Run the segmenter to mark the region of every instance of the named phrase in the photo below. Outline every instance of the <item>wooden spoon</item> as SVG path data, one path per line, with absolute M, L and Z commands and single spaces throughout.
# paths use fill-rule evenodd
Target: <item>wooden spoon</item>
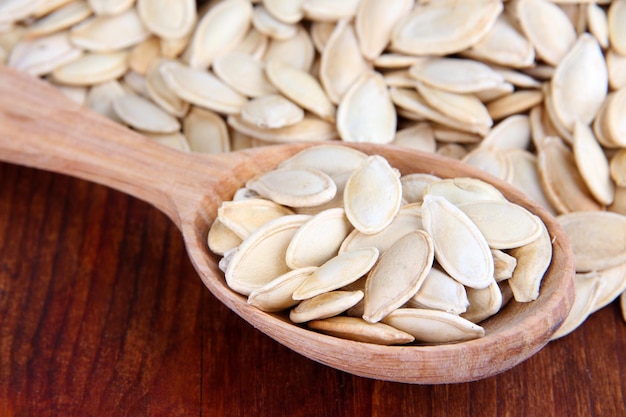
M 396 147 L 366 144 L 350 145 L 367 153 L 379 153 L 403 173 L 426 172 L 443 177 L 471 176 L 491 182 L 511 201 L 525 207 L 542 218 L 554 239 L 553 261 L 543 281 L 540 297 L 532 303 L 511 302 L 497 315 L 481 324 L 486 330 L 486 337 L 466 342 L 436 346 L 382 346 L 345 340 L 317 333 L 290 323 L 284 314 L 267 314 L 247 304 L 246 298 L 230 290 L 217 266 L 218 258 L 209 251 L 206 242 L 207 234 L 221 201 L 228 199 L 250 177 L 273 168 L 281 161 L 311 144 L 280 145 L 217 155 L 186 154 L 162 146 L 71 101 L 45 82 L 0 66 L 0 160 L 74 176 L 111 187 L 146 201 L 166 213 L 181 231 L 190 257 L 203 282 L 217 298 L 259 330 L 300 354 L 332 367 L 358 375 L 377 379 L 424 384 L 464 382 L 488 377 L 510 369 L 542 348 L 567 315 L 574 300 L 573 275 L 573 256 L 566 237 L 558 224 L 549 214 L 512 187 L 480 171 L 452 160 Z

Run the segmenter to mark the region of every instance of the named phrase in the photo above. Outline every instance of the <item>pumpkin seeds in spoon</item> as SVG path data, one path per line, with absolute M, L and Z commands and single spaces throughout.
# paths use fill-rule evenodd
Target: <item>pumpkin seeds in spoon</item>
M 326 262 L 310 275 L 294 293 L 292 297 L 296 300 L 305 300 L 326 292 L 335 290 L 343 287 L 356 281 L 363 276 L 367 274 L 377 261 L 379 256 L 379 251 L 375 248 L 370 247 L 344 252 L 332 258 Z
M 361 166 L 355 170 L 348 180 L 344 192 L 344 204 L 346 215 L 355 228 L 363 233 L 370 234 L 379 232 L 390 224 L 400 209 L 402 194 L 401 184 L 398 174 L 383 157 L 375 155 L 367 157 Z
M 416 341 L 427 343 L 449 343 L 475 339 L 484 336 L 485 330 L 480 326 L 455 314 L 437 310 L 406 308 L 400 308 L 389 314 L 382 322 L 414 336 Z
M 469 303 L 465 287 L 464 286 L 438 267 L 432 267 L 415 295 L 407 302 L 406 306 L 410 308 L 424 308 L 444 311 L 456 314 L 460 314 L 466 311 Z
M 419 289 L 432 266 L 434 255 L 433 244 L 428 234 L 423 229 L 409 233 L 399 239 L 386 251 L 382 254 L 377 264 L 368 275 L 366 283 L 364 303 L 364 311 L 363 318 L 370 323 L 377 322 L 412 298 Z
M 466 292 L 469 302 L 468 309 L 463 313 L 459 316 L 475 323 L 479 323 L 487 318 L 492 316 L 498 312 L 502 306 L 503 300 L 501 292 L 497 282 L 493 281 L 488 287 L 483 289 L 467 288 Z
M 290 270 L 285 261 L 285 253 L 288 245 L 297 230 L 310 217 L 305 215 L 287 215 L 271 221 L 259 228 L 241 243 L 234 254 L 225 272 L 225 278 L 228 285 L 234 290 L 246 296 L 255 290 L 262 287 L 274 279 L 286 273 Z
M 385 324 L 381 323 L 369 323 L 360 318 L 340 316 L 319 320 L 313 320 L 306 325 L 311 329 L 316 330 L 327 334 L 346 339 L 369 343 L 384 345 L 392 345 L 409 343 L 415 340 L 413 336 L 407 333 Z
M 542 229 L 542 223 L 538 217 L 519 205 L 507 202 L 495 201 L 479 201 L 475 202 L 465 203 L 458 206 L 471 220 L 479 229 L 488 243 L 490 248 L 497 249 L 509 249 L 525 245 L 532 242 L 540 236 Z
M 364 295 L 362 291 L 342 291 L 338 290 L 328 292 L 302 301 L 290 311 L 289 316 L 290 320 L 295 323 L 304 323 L 312 320 L 323 319 L 336 316 L 352 307 L 360 301 Z
M 265 285 L 251 292 L 248 297 L 248 304 L 253 305 L 262 310 L 268 312 L 275 312 L 287 309 L 298 304 L 299 300 L 294 300 L 292 296 L 294 292 L 304 281 L 311 273 L 317 269 L 316 267 L 305 267 L 292 270 L 274 279 Z
M 289 245 L 286 252 L 286 262 L 292 269 L 308 266 L 319 266 L 338 254 L 339 248 L 346 237 L 353 229 L 351 225 L 347 219 L 343 208 L 339 207 L 325 210 L 315 215 L 308 221 L 297 231 Z
M 494 262 L 488 243 L 478 228 L 465 213 L 444 198 L 427 194 L 424 198 L 424 202 L 422 206 L 422 221 L 425 229 L 432 238 L 435 250 L 435 257 L 441 266 L 455 279 L 464 285 L 474 288 L 487 288 L 494 280 Z

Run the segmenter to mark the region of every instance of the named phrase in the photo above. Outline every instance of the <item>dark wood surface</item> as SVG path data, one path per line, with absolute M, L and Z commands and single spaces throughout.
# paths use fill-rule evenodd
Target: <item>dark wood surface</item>
M 179 232 L 163 214 L 139 200 L 88 182 L 8 164 L 0 164 L 0 416 L 474 416 L 626 416 L 626 327 L 616 302 L 590 317 L 585 324 L 570 335 L 551 344 L 519 366 L 493 378 L 465 384 L 430 386 L 408 385 L 360 378 L 323 366 L 294 353 L 266 337 L 218 302 L 203 286 L 187 257 Z

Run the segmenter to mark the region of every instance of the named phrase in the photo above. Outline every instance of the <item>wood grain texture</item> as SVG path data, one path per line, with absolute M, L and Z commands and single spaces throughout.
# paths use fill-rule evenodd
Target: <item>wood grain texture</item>
M 626 326 L 616 302 L 594 314 L 577 331 L 552 343 L 524 363 L 503 374 L 473 383 L 428 386 L 384 382 L 353 376 L 306 359 L 268 338 L 217 301 L 205 288 L 188 259 L 179 231 L 164 214 L 140 201 L 104 187 L 64 176 L 7 164 L 0 164 L 0 416 L 386 416 L 620 416 L 626 411 Z

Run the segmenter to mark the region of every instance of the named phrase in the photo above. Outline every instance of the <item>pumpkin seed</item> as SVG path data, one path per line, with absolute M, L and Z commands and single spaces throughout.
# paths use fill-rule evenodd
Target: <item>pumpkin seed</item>
M 416 341 L 427 343 L 444 343 L 457 342 L 475 339 L 484 336 L 485 330 L 480 326 L 455 314 L 439 310 L 404 308 L 400 308 L 389 314 L 382 322 L 414 336 Z
M 302 301 L 294 308 L 290 311 L 289 316 L 290 320 L 295 323 L 302 323 L 314 320 L 323 319 L 336 316 L 350 308 L 360 301 L 364 295 L 362 291 L 341 291 L 337 290 L 328 292 Z
M 263 197 L 268 198 L 280 204 L 292 207 L 302 207 L 320 205 L 330 200 L 336 195 L 336 185 L 330 177 L 322 172 L 312 168 L 280 168 L 260 175 L 247 181 L 245 186 L 249 189 L 256 192 Z
M 289 266 L 294 269 L 307 266 L 319 266 L 338 254 L 341 245 L 353 228 L 345 216 L 344 209 L 339 207 L 325 210 L 315 215 L 308 221 L 297 231 L 289 245 L 286 252 L 286 261 Z
M 368 71 L 361 76 L 346 93 L 340 102 L 337 113 L 337 128 L 342 139 L 347 142 L 390 143 L 394 138 L 397 120 L 397 116 L 386 85 L 381 75 L 372 71 Z
M 374 155 L 366 158 L 360 167 L 355 170 L 348 180 L 344 192 L 344 205 L 347 217 L 355 228 L 365 234 L 371 234 L 379 232 L 389 225 L 394 219 L 400 208 L 402 196 L 402 191 L 399 176 L 384 158 Z
M 410 308 L 423 308 L 434 309 L 456 314 L 460 314 L 466 311 L 469 303 L 465 287 L 441 269 L 436 267 L 432 267 L 415 295 L 407 302 L 406 306 Z
M 617 265 L 626 262 L 626 216 L 615 213 L 596 211 L 585 212 L 581 211 L 559 215 L 557 219 L 567 234 L 574 254 L 576 272 L 583 272 L 606 269 Z
M 466 214 L 443 197 L 426 194 L 422 206 L 422 221 L 425 229 L 432 238 L 435 250 L 435 257 L 444 270 L 463 285 L 474 288 L 487 288 L 494 280 L 494 261 L 487 242 L 478 228 L 469 218 Z
M 317 267 L 305 267 L 292 270 L 274 279 L 265 285 L 251 292 L 248 297 L 247 303 L 267 312 L 275 312 L 287 309 L 300 303 L 292 298 L 293 293 Z
M 305 300 L 326 292 L 336 290 L 354 282 L 369 272 L 379 258 L 379 251 L 375 248 L 370 247 L 343 252 L 332 258 L 323 264 L 306 279 L 296 290 L 293 295 L 293 299 L 298 300 Z
M 254 232 L 238 246 L 225 272 L 225 279 L 230 288 L 248 297 L 252 291 L 262 287 L 290 270 L 285 261 L 286 248 L 297 230 L 310 217 L 305 215 L 289 215 L 280 217 L 265 224 Z
M 379 321 L 408 301 L 418 291 L 431 268 L 434 258 L 434 251 L 433 244 L 428 234 L 422 230 L 418 230 L 406 234 L 390 246 L 380 257 L 376 265 L 369 273 L 366 282 L 364 302 L 364 312 L 363 317 L 367 322 L 374 323 Z
M 352 317 L 337 316 L 321 320 L 313 320 L 306 325 L 311 329 L 315 330 L 338 337 L 368 343 L 384 345 L 407 344 L 415 340 L 413 336 L 388 325 L 381 323 L 369 323 L 360 318 Z

